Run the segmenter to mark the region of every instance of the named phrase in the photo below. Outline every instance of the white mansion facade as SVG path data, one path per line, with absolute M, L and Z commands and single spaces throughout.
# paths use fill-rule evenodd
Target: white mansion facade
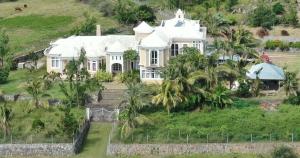
M 135 35 L 113 35 L 101 36 L 100 26 L 97 26 L 97 36 L 74 36 L 64 39 L 60 39 L 50 44 L 50 47 L 46 49 L 44 53 L 47 57 L 47 71 L 49 72 L 53 71 L 63 73 L 66 65 L 70 60 L 78 58 L 82 49 L 86 50 L 86 55 L 87 59 L 86 64 L 87 69 L 91 74 L 95 74 L 99 69 L 105 67 L 106 72 L 116 73 L 126 71 L 133 68 L 139 69 L 140 71 L 141 81 L 149 83 L 160 83 L 162 80 L 160 76 L 160 69 L 167 65 L 170 58 L 175 57 L 182 52 L 182 48 L 187 47 L 194 47 L 203 53 L 205 48 L 206 38 L 206 27 L 202 27 L 199 20 L 194 20 L 186 19 L 184 13 L 180 9 L 175 13 L 175 18 L 168 20 L 163 20 L 160 25 L 156 27 L 152 27 L 145 22 L 143 22 L 134 28 Z M 123 52 L 130 49 L 138 51 L 139 58 L 137 62 L 129 63 L 123 60 Z

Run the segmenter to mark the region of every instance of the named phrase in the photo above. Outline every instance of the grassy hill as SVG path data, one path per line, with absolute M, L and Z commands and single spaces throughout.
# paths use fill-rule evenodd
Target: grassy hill
M 44 48 L 48 46 L 49 42 L 63 36 L 67 35 L 70 31 L 73 28 L 84 20 L 83 14 L 87 12 L 97 18 L 97 23 L 101 24 L 104 29 L 118 26 L 118 22 L 113 19 L 103 17 L 99 11 L 89 5 L 73 0 L 20 0 L 16 2 L 10 2 L 0 3 L 0 28 L 4 28 L 8 33 L 10 37 L 10 46 L 11 52 L 17 55 Z M 22 8 L 22 11 L 15 11 L 16 6 Z M 23 8 L 24 4 L 28 4 L 28 8 Z

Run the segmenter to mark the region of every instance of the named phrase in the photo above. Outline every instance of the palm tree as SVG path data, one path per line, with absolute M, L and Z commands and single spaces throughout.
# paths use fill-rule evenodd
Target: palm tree
M 162 104 L 166 109 L 168 113 L 169 115 L 171 110 L 174 107 L 176 107 L 176 105 L 184 100 L 184 96 L 181 93 L 181 88 L 179 84 L 178 86 L 178 81 L 176 82 L 173 80 L 164 80 L 161 86 L 160 93 L 152 98 L 152 103 L 156 104 L 157 105 Z
M 39 106 L 39 97 L 42 93 L 43 92 L 42 89 L 42 85 L 41 81 L 37 79 L 33 79 L 33 80 L 27 82 L 27 85 L 26 90 L 33 98 L 35 106 L 36 107 L 38 108 Z
M 132 130 L 136 127 L 140 125 L 147 124 L 152 124 L 152 122 L 145 116 L 139 113 L 140 109 L 147 105 L 147 94 L 144 89 L 143 85 L 140 83 L 128 83 L 127 85 L 128 89 L 125 94 L 125 98 L 126 102 L 125 109 L 120 116 L 123 121 L 123 124 L 121 130 L 121 137 L 123 138 L 127 138 L 130 134 Z
M 7 107 L 6 103 L 2 105 L 0 105 L 0 109 L 1 123 L 1 127 L 4 132 L 5 135 L 3 136 L 6 137 L 7 135 L 10 131 L 10 121 L 11 121 L 13 116 L 12 109 L 8 107 Z
M 286 94 L 286 96 L 294 95 L 295 96 L 298 94 L 296 93 L 298 89 L 298 83 L 297 74 L 295 72 L 291 72 L 285 71 L 285 80 L 283 82 L 284 89 Z
M 230 97 L 230 93 L 227 88 L 226 88 L 223 86 L 219 84 L 213 91 L 213 92 L 211 96 L 211 101 L 212 105 L 216 108 L 220 108 L 222 109 L 227 107 L 231 105 L 233 102 Z

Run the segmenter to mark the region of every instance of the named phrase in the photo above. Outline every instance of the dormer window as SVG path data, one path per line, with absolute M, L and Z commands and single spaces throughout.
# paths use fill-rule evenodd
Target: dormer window
M 171 54 L 172 58 L 173 56 L 177 56 L 179 51 L 179 47 L 178 44 L 172 44 L 171 47 Z

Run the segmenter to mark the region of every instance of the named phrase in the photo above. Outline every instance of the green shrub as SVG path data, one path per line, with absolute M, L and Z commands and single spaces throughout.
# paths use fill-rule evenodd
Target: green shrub
M 298 157 L 294 151 L 293 152 L 292 148 L 284 146 L 282 146 L 277 148 L 273 151 L 272 156 L 272 158 L 296 158 Z
M 58 126 L 58 128 L 62 129 L 63 132 L 70 138 L 71 138 L 75 135 L 74 134 L 78 128 L 79 126 L 79 124 L 75 117 L 73 113 L 71 113 L 69 108 L 67 108 L 63 110 L 64 112 L 64 117 L 61 118 L 61 120 L 60 124 L 56 125 Z
M 248 20 L 250 25 L 256 27 L 260 26 L 266 28 L 270 29 L 274 24 L 276 24 L 277 19 L 275 14 L 273 13 L 272 8 L 271 8 L 266 5 L 262 3 L 260 5 L 251 12 L 250 13 L 248 16 Z
M 9 69 L 7 68 L 0 68 L 0 84 L 2 84 L 6 82 L 7 82 L 7 81 L 9 74 Z
M 288 50 L 289 48 L 289 44 L 282 42 L 284 41 L 276 40 L 268 40 L 265 44 L 265 49 L 276 50 L 274 49 L 279 48 L 283 50 Z
M 40 119 L 35 119 L 32 124 L 32 130 L 39 131 L 43 130 L 45 127 L 44 121 L 43 123 Z
M 300 50 L 300 42 L 291 42 L 290 45 L 290 47 L 295 48 L 299 48 Z
M 295 92 L 298 94 L 296 95 L 290 95 L 286 100 L 285 98 L 284 103 L 289 104 L 296 105 L 300 105 L 300 92 Z
M 273 5 L 272 9 L 274 13 L 278 15 L 279 14 L 281 14 L 285 12 L 284 6 L 279 2 L 277 2 L 277 3 Z
M 97 72 L 95 76 L 95 79 L 96 77 L 97 81 L 102 82 L 111 82 L 113 79 L 113 77 L 111 73 L 106 72 L 102 70 L 101 70 Z
M 239 97 L 251 97 L 250 89 L 250 85 L 246 83 L 244 83 L 242 82 L 238 88 L 236 92 L 236 95 Z
M 138 70 L 135 70 L 131 71 L 125 72 L 121 74 L 120 75 L 119 81 L 123 83 L 138 82 L 140 82 L 140 75 Z

